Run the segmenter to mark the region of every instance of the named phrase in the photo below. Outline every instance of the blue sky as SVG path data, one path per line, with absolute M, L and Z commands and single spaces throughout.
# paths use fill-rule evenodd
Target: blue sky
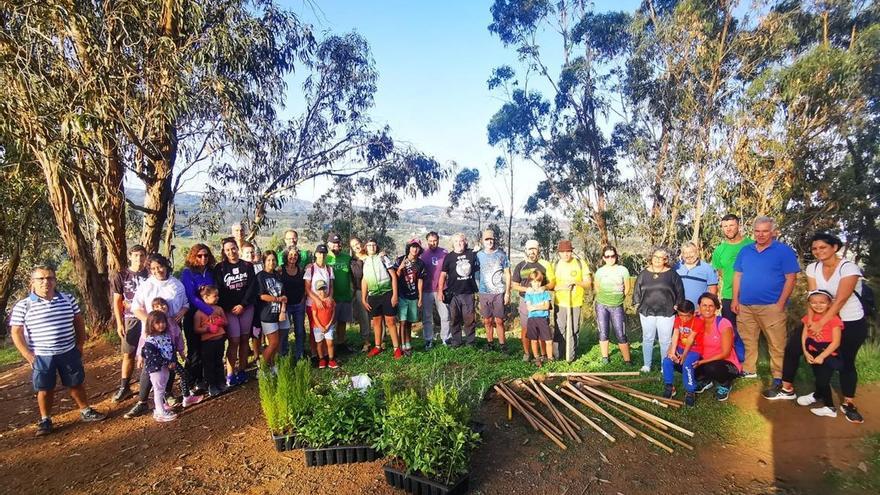
M 491 23 L 490 0 L 407 1 L 403 0 L 343 1 L 317 1 L 289 0 L 280 2 L 314 26 L 316 33 L 357 31 L 369 41 L 379 74 L 376 102 L 371 115 L 377 126 L 389 124 L 396 139 L 408 142 L 444 163 L 454 161 L 463 166 L 479 168 L 483 179 L 483 194 L 501 204 L 504 192 L 493 184 L 492 170 L 498 151 L 487 144 L 486 125 L 503 102 L 487 89 L 486 82 L 493 68 L 505 63 L 517 67 L 516 55 L 512 49 L 505 49 L 497 38 L 489 33 L 487 27 Z M 518 169 L 523 184 L 517 195 L 517 203 L 521 206 L 536 184 L 539 172 L 524 163 Z M 595 10 L 634 10 L 640 2 L 631 0 L 611 1 L 595 1 Z M 404 207 L 422 204 L 447 205 L 448 186 L 432 197 L 406 201 Z M 300 198 L 311 200 L 320 195 L 328 185 L 324 182 L 318 181 L 299 190 Z M 544 42 L 548 53 L 555 48 L 556 37 L 548 33 Z M 289 90 L 292 107 L 297 88 L 292 84 Z

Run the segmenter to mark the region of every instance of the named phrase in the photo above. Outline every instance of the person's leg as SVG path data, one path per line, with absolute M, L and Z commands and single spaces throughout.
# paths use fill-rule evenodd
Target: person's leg
M 625 318 L 625 310 L 623 306 L 610 308 L 610 317 L 611 321 L 622 357 L 625 363 L 631 363 L 630 347 L 626 333 Z
M 692 351 L 689 351 L 685 357 L 682 367 L 682 378 L 686 392 L 694 393 L 696 389 L 696 377 L 693 364 L 701 358 L 700 354 Z
M 238 371 L 242 373 L 246 370 L 248 362 L 249 350 L 248 343 L 252 330 L 253 324 L 254 306 L 252 305 L 246 307 L 240 316 L 240 325 L 242 333 L 240 337 L 240 343 L 238 351 Z
M 273 366 L 275 355 L 280 346 L 280 331 L 266 334 L 267 344 L 264 348 L 262 354 L 264 362 L 269 366 Z
M 231 378 L 235 374 L 236 370 L 239 353 L 238 348 L 240 343 L 240 339 L 244 330 L 240 316 L 233 314 L 231 311 L 227 313 L 227 332 L 229 344 L 226 350 L 226 370 L 227 378 Z
M 481 320 L 485 328 L 487 344 L 492 345 L 494 341 L 494 321 L 492 317 L 491 298 L 492 295 L 487 293 L 480 293 L 478 296 L 479 311 L 481 316 Z
M 653 348 L 657 333 L 657 324 L 656 317 L 652 316 L 646 316 L 639 314 L 642 330 L 642 341 L 643 363 L 643 367 L 650 370 L 653 356 Z
M 176 370 L 169 370 L 169 375 L 167 381 L 166 379 L 165 396 L 166 398 L 174 396 L 173 391 L 173 387 L 175 379 L 177 375 Z
M 666 355 L 672 344 L 672 337 L 674 325 L 674 316 L 668 317 L 656 317 L 656 324 L 661 356 Z
M 844 397 L 844 403 L 848 404 L 852 404 L 856 391 L 858 379 L 858 375 L 856 367 L 856 358 L 859 350 L 866 340 L 868 332 L 867 320 L 863 318 L 858 320 L 844 322 L 844 326 L 841 338 L 841 344 L 838 350 L 839 355 L 842 365 L 839 375 L 841 390 Z
M 476 318 L 474 294 L 465 294 L 458 296 L 461 300 L 461 305 L 463 324 L 463 343 L 467 345 L 472 345 L 475 343 L 476 333 Z
M 433 312 L 434 310 L 436 293 L 428 291 L 423 292 L 422 315 L 422 337 L 426 343 L 432 343 L 434 337 L 433 333 L 434 325 Z
M 145 368 L 141 368 L 140 380 L 140 384 L 138 396 L 138 402 L 146 404 L 150 393 L 152 389 L 152 384 L 150 380 L 149 374 Z
M 335 341 L 334 343 L 335 336 L 329 332 L 325 336 L 324 342 L 326 355 L 327 355 L 329 360 L 335 360 Z
M 447 342 L 451 337 L 450 314 L 449 306 L 441 300 L 439 291 L 436 295 L 435 303 L 440 321 L 441 335 L 442 342 Z
M 372 325 L 373 329 L 374 339 L 375 348 L 381 349 L 382 332 L 382 324 L 383 318 L 380 314 L 380 316 L 374 316 L 372 319 Z
M 529 355 L 529 351 L 536 349 L 535 347 L 530 345 L 530 340 L 527 335 L 528 321 L 528 313 L 524 299 L 520 298 L 518 305 L 518 309 L 521 332 L 521 341 L 525 358 Z M 536 353 L 535 357 L 538 357 Z
M 203 363 L 204 377 L 209 387 L 209 391 L 215 392 L 220 389 L 225 383 L 223 372 L 223 363 L 224 339 L 205 341 L 201 343 L 201 347 L 203 356 Z
M 597 302 L 595 305 L 596 320 L 600 350 L 602 358 L 609 358 L 609 334 L 610 312 L 608 307 Z
M 740 305 L 740 309 L 737 315 L 738 319 L 738 331 L 745 347 L 745 358 L 743 364 L 743 372 L 746 374 L 756 373 L 756 369 L 758 356 L 758 347 L 760 331 L 756 307 L 747 305 Z
M 289 339 L 291 318 L 288 315 L 288 319 L 282 322 L 279 322 L 278 339 L 278 353 L 282 356 L 286 356 L 289 352 Z M 268 342 L 268 335 L 267 340 Z
M 662 378 L 665 385 L 672 386 L 674 382 L 674 372 L 675 364 L 672 359 L 668 358 L 670 357 L 664 353 L 661 363 Z
M 462 332 L 463 316 L 460 295 L 454 295 L 449 305 L 450 332 L 448 344 L 452 346 L 459 346 L 462 342 Z
M 295 340 L 294 345 L 294 359 L 298 360 L 303 358 L 306 337 L 305 332 L 305 307 L 304 303 L 292 305 L 292 323 L 294 330 L 294 336 Z
M 384 317 L 384 322 L 392 341 L 392 345 L 394 349 L 398 349 L 400 346 L 400 340 L 397 334 L 394 316 L 390 316 L 386 314 Z
M 41 415 L 41 419 L 44 418 L 48 418 L 51 416 L 51 412 L 54 400 L 54 390 L 39 390 L 37 393 L 37 399 L 39 411 Z
M 787 335 L 787 316 L 784 310 L 782 312 L 774 305 L 761 306 L 759 317 L 759 322 L 767 341 L 770 360 L 771 373 L 775 381 L 781 381 L 782 375 L 783 361 Z
M 308 319 L 309 327 L 308 335 L 309 339 L 310 349 L 311 355 L 313 359 L 317 356 L 317 342 L 314 335 L 315 317 L 314 311 L 312 306 L 306 305 L 306 314 Z
M 201 337 L 195 332 L 194 323 L 194 317 L 196 310 L 192 307 L 184 316 L 182 328 L 186 346 L 186 353 L 185 366 L 190 380 L 193 387 L 204 379 L 203 362 L 201 348 Z
M 793 390 L 793 384 L 800 362 L 803 358 L 803 352 L 801 340 L 803 325 L 798 325 L 795 331 L 791 332 L 788 337 L 784 352 L 782 374 L 782 386 L 783 390 L 789 391 Z
M 565 357 L 566 347 L 566 342 L 565 338 L 569 315 L 567 307 L 561 307 L 557 305 L 553 309 L 555 324 L 552 329 L 552 346 L 553 352 L 552 356 L 556 359 L 562 359 Z
M 494 324 L 496 335 L 500 345 L 502 346 L 506 346 L 506 334 L 504 326 L 504 319 L 500 317 L 492 318 Z
M 541 355 L 541 351 L 539 349 L 540 341 L 537 339 L 532 339 L 534 340 L 529 340 L 531 348 L 532 355 L 534 356 L 535 360 L 539 360 Z
M 831 387 L 831 380 L 833 373 L 833 369 L 827 362 L 820 365 L 812 365 L 814 374 L 816 391 L 814 393 L 814 398 L 824 403 L 824 405 L 834 410 L 835 406 L 834 399 Z
M 168 369 L 163 367 L 159 371 L 155 372 L 149 373 L 151 383 L 153 387 L 154 405 L 154 414 L 159 415 L 165 411 L 165 390 L 168 380 Z

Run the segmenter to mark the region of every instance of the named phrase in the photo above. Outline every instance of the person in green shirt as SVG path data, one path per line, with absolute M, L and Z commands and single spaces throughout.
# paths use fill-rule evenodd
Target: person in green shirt
M 721 221 L 721 227 L 725 240 L 714 249 L 711 259 L 712 265 L 717 271 L 721 288 L 720 293 L 722 304 L 722 317 L 728 319 L 736 330 L 736 314 L 731 309 L 731 304 L 733 297 L 734 264 L 737 257 L 742 248 L 754 242 L 751 238 L 743 236 L 740 226 L 740 218 L 734 214 L 726 214 Z
M 608 245 L 603 250 L 603 257 L 604 265 L 597 270 L 593 278 L 595 297 L 595 306 L 600 347 L 603 365 L 610 363 L 609 352 L 609 327 L 613 326 L 620 352 L 625 364 L 631 365 L 630 349 L 625 330 L 625 316 L 624 303 L 625 299 L 631 292 L 630 275 L 626 267 L 618 264 L 619 256 L 615 247 Z
M 353 297 L 351 266 L 351 255 L 342 252 L 342 242 L 339 235 L 331 234 L 327 242 L 330 251 L 326 259 L 327 264 L 333 268 L 334 275 L 333 298 L 336 304 L 335 310 L 336 328 L 336 352 L 341 353 L 351 353 L 350 349 L 346 342 L 346 326 L 347 322 L 353 321 L 352 301 Z
M 383 322 L 391 338 L 394 349 L 394 358 L 399 359 L 403 357 L 402 351 L 399 347 L 399 341 L 396 330 L 395 317 L 397 313 L 396 308 L 398 301 L 398 289 L 396 272 L 392 267 L 392 262 L 386 257 L 379 254 L 378 245 L 376 239 L 371 239 L 366 242 L 367 257 L 363 259 L 363 275 L 361 286 L 363 307 L 370 313 L 374 335 L 375 347 L 368 352 L 368 357 L 375 357 L 381 353 L 382 331 Z

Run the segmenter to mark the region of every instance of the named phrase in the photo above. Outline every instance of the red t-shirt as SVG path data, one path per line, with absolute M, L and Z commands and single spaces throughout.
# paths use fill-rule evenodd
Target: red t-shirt
M 836 327 L 842 330 L 843 328 L 843 321 L 837 316 L 835 316 L 826 323 L 821 330 L 821 335 L 817 338 L 811 334 L 807 335 L 812 338 L 817 342 L 826 343 L 831 343 L 833 335 L 832 329 Z M 821 315 L 814 315 L 813 322 L 817 321 L 821 319 Z M 806 325 L 808 322 L 808 316 L 804 316 L 801 321 Z
M 315 323 L 318 328 L 325 329 L 333 319 L 335 312 L 335 303 L 332 299 L 324 300 L 324 308 L 319 308 L 316 306 L 312 306 L 315 318 Z
M 694 340 L 690 350 L 696 353 L 702 354 L 703 350 L 703 340 L 704 324 L 702 319 L 696 316 L 686 323 L 682 322 L 679 316 L 676 316 L 674 322 L 674 329 L 679 330 L 679 337 L 676 346 L 684 349 L 689 341 Z

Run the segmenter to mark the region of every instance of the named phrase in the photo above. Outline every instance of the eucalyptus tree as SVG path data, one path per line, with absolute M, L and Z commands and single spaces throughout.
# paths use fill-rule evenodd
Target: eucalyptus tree
M 447 215 L 458 209 L 475 228 L 473 234 L 475 238 L 479 238 L 482 234 L 484 227 L 488 228 L 491 222 L 497 226 L 502 217 L 502 211 L 488 197 L 480 195 L 480 174 L 478 169 L 465 167 L 458 171 L 453 180 L 453 184 L 448 196 L 449 206 L 447 210 Z M 502 247 L 496 244 L 496 247 Z

